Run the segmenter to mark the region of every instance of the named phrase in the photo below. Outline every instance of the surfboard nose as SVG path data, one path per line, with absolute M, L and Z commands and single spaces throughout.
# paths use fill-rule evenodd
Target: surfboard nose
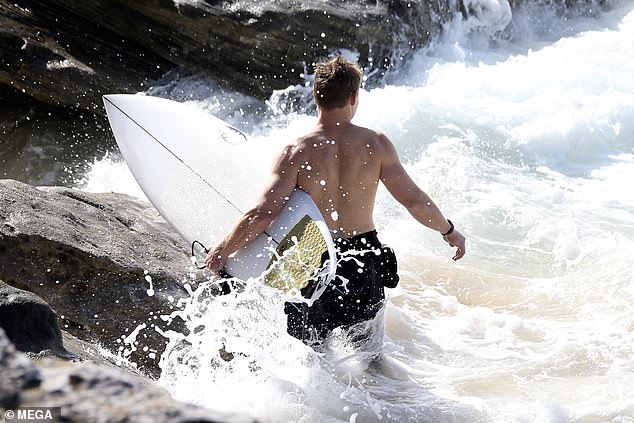
M 122 94 L 108 94 L 102 96 L 102 100 L 106 109 L 107 114 L 109 115 L 114 111 L 117 100 L 121 95 Z
M 129 94 L 106 94 L 101 97 L 105 105 L 110 104 L 115 105 L 118 101 L 122 100 L 127 97 L 132 96 Z

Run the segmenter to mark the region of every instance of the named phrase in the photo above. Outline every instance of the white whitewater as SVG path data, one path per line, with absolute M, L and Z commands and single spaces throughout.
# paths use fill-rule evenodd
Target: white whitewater
M 353 353 L 343 336 L 335 336 L 329 351 L 318 355 L 286 334 L 281 294 L 257 285 L 249 286 L 243 294 L 210 300 L 205 283 L 194 289 L 185 313 L 190 334 L 166 334 L 173 341 L 163 360 L 163 383 L 176 398 L 215 408 L 251 414 L 262 421 L 337 422 L 634 422 L 634 193 L 634 5 L 630 1 L 589 18 L 566 19 L 528 9 L 512 17 L 505 1 L 472 1 L 484 11 L 468 21 L 456 20 L 444 38 L 393 73 L 382 87 L 362 92 L 356 123 L 381 129 L 393 140 L 412 175 L 468 238 L 467 256 L 457 264 L 451 261 L 452 252 L 437 234 L 420 226 L 382 190 L 375 218 L 382 241 L 393 245 L 400 260 L 401 284 L 391 294 L 383 320 L 385 335 L 366 351 Z M 200 84 L 182 79 L 171 92 L 174 99 L 198 98 L 198 105 L 246 129 L 257 149 L 272 152 L 311 126 L 315 117 L 305 113 L 275 114 L 249 127 L 243 121 L 257 121 L 236 99 L 228 111 L 212 89 L 210 98 L 201 101 Z M 139 192 L 129 175 L 111 156 L 94 164 L 83 189 Z M 230 363 L 220 359 L 218 351 L 223 345 L 236 356 Z M 271 109 L 282 108 L 271 98 Z

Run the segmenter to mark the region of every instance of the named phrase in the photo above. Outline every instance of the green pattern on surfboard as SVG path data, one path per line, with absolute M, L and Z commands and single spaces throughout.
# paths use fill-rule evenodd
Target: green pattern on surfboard
M 294 289 L 299 290 L 305 287 L 310 279 L 321 267 L 321 259 L 323 252 L 327 250 L 327 244 L 317 225 L 307 214 L 291 229 L 278 246 L 268 265 L 264 280 L 267 285 L 288 292 Z

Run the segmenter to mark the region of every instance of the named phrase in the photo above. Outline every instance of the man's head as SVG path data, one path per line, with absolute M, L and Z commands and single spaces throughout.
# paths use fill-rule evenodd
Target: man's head
M 358 65 L 340 56 L 338 56 L 325 63 L 318 65 L 315 72 L 315 78 L 313 94 L 316 102 L 320 109 L 330 109 L 343 107 L 349 104 L 351 95 L 357 93 L 360 86 L 362 75 L 362 71 Z

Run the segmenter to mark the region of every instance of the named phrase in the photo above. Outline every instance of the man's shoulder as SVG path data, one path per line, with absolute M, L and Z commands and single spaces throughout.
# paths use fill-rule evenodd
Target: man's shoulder
M 359 133 L 361 133 L 368 137 L 385 138 L 385 134 L 381 131 L 373 128 L 356 125 L 355 124 L 355 129 L 359 131 Z
M 357 126 L 358 133 L 362 139 L 378 147 L 384 147 L 390 143 L 389 139 L 382 131 L 375 129 L 361 126 Z
M 287 146 L 294 150 L 300 149 L 307 146 L 312 145 L 319 142 L 326 138 L 317 131 L 312 131 L 299 136 Z

